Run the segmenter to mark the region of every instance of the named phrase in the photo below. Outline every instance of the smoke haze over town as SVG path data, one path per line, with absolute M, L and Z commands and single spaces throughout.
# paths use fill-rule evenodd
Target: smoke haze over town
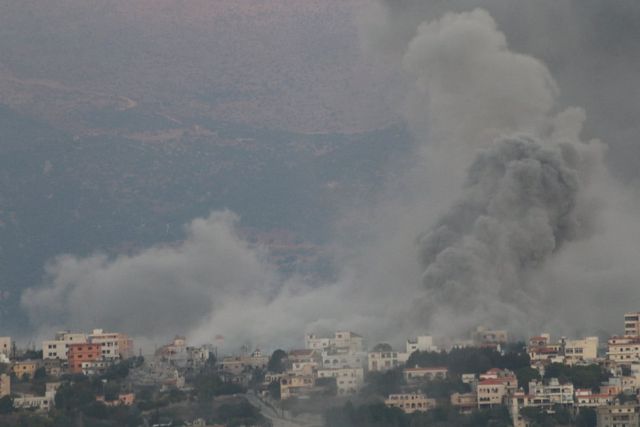
M 463 336 L 478 325 L 508 329 L 521 338 L 548 328 L 569 336 L 615 333 L 621 313 L 640 308 L 640 196 L 637 192 L 640 124 L 640 5 L 633 1 L 551 1 L 290 0 L 148 1 L 25 0 L 0 6 L 0 323 L 17 336 L 44 336 L 61 329 L 84 330 L 96 327 L 123 331 L 150 346 L 174 334 L 186 334 L 192 342 L 207 343 L 220 334 L 231 348 L 297 342 L 305 332 L 360 331 L 373 341 L 401 342 L 407 334 Z

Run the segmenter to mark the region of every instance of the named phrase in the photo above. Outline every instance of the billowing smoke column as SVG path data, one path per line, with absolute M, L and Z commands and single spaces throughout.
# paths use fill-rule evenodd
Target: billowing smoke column
M 588 183 L 585 168 L 597 154 L 593 146 L 577 142 L 544 142 L 529 136 L 513 136 L 499 139 L 488 148 L 481 151 L 469 169 L 463 197 L 428 231 L 419 237 L 420 258 L 424 266 L 423 282 L 428 294 L 423 299 L 423 309 L 432 329 L 459 334 L 479 324 L 486 324 L 496 327 L 507 324 L 512 328 L 523 331 L 534 321 L 540 321 L 534 308 L 539 306 L 540 290 L 531 282 L 531 275 L 541 269 L 546 261 L 566 243 L 590 234 L 591 211 L 583 203 L 581 194 Z

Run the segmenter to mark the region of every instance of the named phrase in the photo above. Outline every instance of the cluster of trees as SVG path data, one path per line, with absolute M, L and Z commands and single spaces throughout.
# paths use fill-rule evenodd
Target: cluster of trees
M 412 367 L 427 367 L 446 366 L 451 374 L 456 374 L 471 373 L 480 374 L 492 368 L 509 369 L 513 371 L 530 366 L 530 359 L 527 353 L 524 343 L 518 343 L 509 347 L 508 351 L 503 354 L 492 348 L 455 348 L 448 352 L 426 352 L 417 351 L 411 354 L 405 366 Z
M 520 411 L 521 415 L 529 421 L 531 427 L 552 427 L 560 425 L 569 425 L 577 427 L 596 427 L 597 423 L 597 416 L 595 410 L 590 408 L 582 408 L 577 415 L 567 408 L 558 405 L 551 410 L 546 410 L 538 408 L 524 408 Z
M 431 426 L 446 427 L 506 427 L 512 425 L 508 412 L 505 408 L 499 408 L 474 412 L 468 415 L 461 415 L 457 409 L 446 405 L 427 412 L 418 412 L 411 414 L 406 414 L 398 408 L 390 408 L 381 403 L 356 406 L 349 402 L 341 408 L 333 408 L 325 413 L 325 425 L 339 427 L 427 427 Z

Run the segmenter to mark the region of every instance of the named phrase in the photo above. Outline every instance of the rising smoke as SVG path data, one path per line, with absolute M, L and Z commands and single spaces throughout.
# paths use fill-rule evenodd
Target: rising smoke
M 36 325 L 83 327 L 88 324 L 128 330 L 135 335 L 162 337 L 174 332 L 189 332 L 195 341 L 210 341 L 214 334 L 254 343 L 299 341 L 302 332 L 349 328 L 363 332 L 373 339 L 392 340 L 416 332 L 460 334 L 479 324 L 511 328 L 523 335 L 551 325 L 566 333 L 578 333 L 581 326 L 615 330 L 619 313 L 640 303 L 635 292 L 639 229 L 635 222 L 636 198 L 609 177 L 603 163 L 604 146 L 596 141 L 583 142 L 580 138 L 585 112 L 573 107 L 560 112 L 557 86 L 546 66 L 533 57 L 513 52 L 490 14 L 483 10 L 437 15 L 426 2 L 380 2 L 374 13 L 362 21 L 369 47 L 396 61 L 407 94 L 400 108 L 421 143 L 413 167 L 404 177 L 405 196 L 401 204 L 396 197 L 384 197 L 367 224 L 374 236 L 353 256 L 345 257 L 342 276 L 334 283 L 311 287 L 299 276 L 284 281 L 256 250 L 240 240 L 234 230 L 235 218 L 227 213 L 196 220 L 188 228 L 188 238 L 177 246 L 151 248 L 134 255 L 111 259 L 98 255 L 86 258 L 64 256 L 52 261 L 43 287 L 25 292 L 22 302 Z

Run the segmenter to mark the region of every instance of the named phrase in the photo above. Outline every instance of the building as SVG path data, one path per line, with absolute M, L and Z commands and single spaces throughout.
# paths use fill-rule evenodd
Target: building
M 43 360 L 67 360 L 68 344 L 81 343 L 86 343 L 87 339 L 86 335 L 82 333 L 74 333 L 67 331 L 57 332 L 54 340 L 47 340 L 42 342 Z
M 602 406 L 610 405 L 616 397 L 608 394 L 595 394 L 589 389 L 576 389 L 574 393 L 574 403 L 576 407 L 581 408 L 587 407 L 588 408 L 596 408 Z
M 298 349 L 296 350 L 291 350 L 288 354 L 287 358 L 290 365 L 290 372 L 291 372 L 297 375 L 314 375 L 317 370 L 321 365 L 322 359 L 321 355 L 318 350 L 308 349 Z
M 450 402 L 452 406 L 457 408 L 463 413 L 468 413 L 473 411 L 478 405 L 476 393 L 453 393 L 450 397 Z
M 12 366 L 12 371 L 16 376 L 18 378 L 22 379 L 26 374 L 29 378 L 33 378 L 37 369 L 40 367 L 40 361 L 36 360 L 26 360 L 24 361 L 14 362 Z
M 239 375 L 248 370 L 255 369 L 266 369 L 269 360 L 268 356 L 262 354 L 258 348 L 250 355 L 235 356 L 225 357 L 221 363 L 223 371 L 231 373 L 235 375 Z
M 59 359 L 43 359 L 43 365 L 45 369 L 46 375 L 54 377 L 59 377 L 62 373 L 62 361 Z M 66 355 L 65 358 L 66 361 Z
M 84 373 L 83 368 L 86 368 L 86 364 L 90 362 L 95 362 L 103 358 L 102 344 L 90 343 L 78 343 L 76 344 L 68 344 L 68 351 L 67 356 L 69 372 L 77 374 Z
M 107 406 L 132 406 L 135 401 L 135 393 L 126 393 L 124 394 L 119 394 L 117 400 L 109 401 L 105 400 L 105 396 L 96 396 L 96 401 L 101 402 Z
M 613 336 L 608 341 L 607 359 L 612 361 L 624 364 L 629 364 L 640 361 L 640 337 L 628 336 L 623 337 Z
M 399 353 L 394 351 L 383 351 L 379 352 L 372 352 L 368 353 L 368 371 L 385 371 L 399 366 L 403 361 L 403 360 Z
M 546 385 L 543 381 L 538 381 L 534 380 L 529 382 L 529 397 L 533 400 L 537 399 L 542 402 L 548 402 L 553 405 L 573 405 L 574 401 L 574 389 L 573 384 L 570 383 L 560 384 L 557 378 L 551 378 Z
M 12 346 L 11 337 L 0 337 L 0 354 L 3 354 L 10 358 L 12 351 Z
M 319 337 L 314 334 L 305 334 L 305 349 L 324 350 L 333 348 L 338 349 L 346 349 L 352 352 L 360 352 L 364 351 L 364 344 L 362 336 L 350 331 L 336 331 L 333 337 Z
M 640 425 L 639 407 L 638 404 L 614 404 L 614 405 L 599 407 L 596 409 L 597 415 L 597 427 L 636 427 Z
M 293 397 L 298 397 L 308 395 L 313 389 L 315 385 L 315 380 L 313 376 L 299 376 L 291 374 L 282 377 L 280 381 L 281 393 L 281 399 L 286 400 Z
M 562 338 L 560 342 L 561 346 L 561 353 L 564 357 L 564 363 L 571 365 L 577 363 L 575 362 L 584 361 L 591 362 L 596 360 L 598 356 L 597 354 L 599 341 L 598 337 L 593 336 L 582 339 L 569 340 Z
M 421 393 L 408 393 L 404 394 L 391 394 L 385 401 L 385 405 L 389 407 L 400 408 L 405 414 L 410 414 L 417 411 L 421 411 L 425 412 L 436 407 L 436 403 L 435 399 L 432 399 Z
M 438 351 L 438 348 L 433 344 L 433 340 L 432 336 L 419 336 L 415 338 L 408 339 L 406 343 L 406 351 L 410 356 L 413 352 L 418 351 L 424 352 L 427 351 Z
M 476 387 L 477 398 L 478 404 L 478 408 L 489 408 L 501 405 L 506 404 L 508 397 L 516 393 L 518 386 L 517 378 L 514 373 L 508 370 L 494 368 L 480 375 L 480 380 Z
M 323 351 L 321 355 L 322 367 L 325 368 L 363 368 L 367 366 L 367 354 L 363 352 L 349 352 L 332 349 Z
M 55 404 L 55 396 L 60 383 L 46 383 L 45 396 L 26 395 L 15 397 L 13 400 L 13 407 L 16 409 L 26 409 L 38 411 L 49 411 Z
M 413 382 L 430 381 L 438 379 L 442 380 L 448 377 L 448 369 L 445 367 L 435 367 L 421 368 L 416 366 L 415 368 L 405 368 L 403 371 L 404 379 L 409 383 Z
M 478 326 L 472 334 L 472 338 L 475 344 L 483 346 L 486 345 L 493 345 L 506 344 L 508 341 L 508 332 L 505 330 L 494 330 L 488 329 L 482 326 Z
M 632 312 L 624 314 L 624 335 L 631 337 L 640 337 L 640 312 Z
M 11 378 L 9 375 L 5 374 L 0 374 L 0 398 L 7 396 L 11 394 Z
M 364 368 L 330 368 L 328 369 L 322 369 L 318 370 L 317 375 L 318 378 L 336 378 L 337 392 L 339 396 L 355 394 L 359 391 L 363 384 L 364 380 Z
M 479 382 L 477 386 L 477 400 L 479 409 L 489 408 L 502 405 L 505 403 L 508 394 L 506 385 L 501 379 L 487 379 Z
M 88 341 L 94 344 L 100 344 L 102 349 L 102 356 L 107 359 L 125 359 L 133 357 L 133 342 L 126 334 L 105 332 L 101 329 L 94 329 L 88 337 Z

